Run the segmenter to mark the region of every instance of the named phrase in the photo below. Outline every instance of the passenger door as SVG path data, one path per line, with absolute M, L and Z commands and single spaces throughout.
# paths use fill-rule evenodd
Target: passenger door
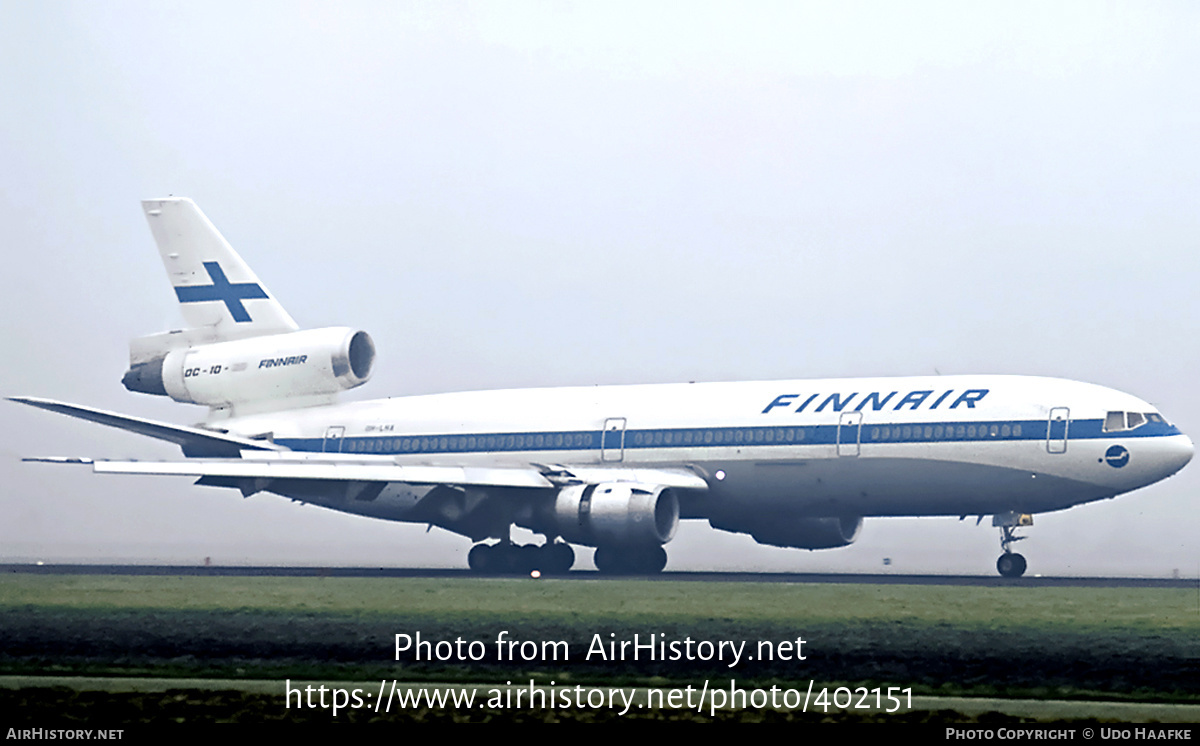
M 1054 407 L 1050 411 L 1047 434 L 1047 452 L 1054 454 L 1061 454 L 1066 452 L 1067 448 L 1069 425 L 1069 407 Z

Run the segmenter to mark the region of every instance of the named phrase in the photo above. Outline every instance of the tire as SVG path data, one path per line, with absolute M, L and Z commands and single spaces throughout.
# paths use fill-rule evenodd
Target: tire
M 568 543 L 552 543 L 542 547 L 543 563 L 543 571 L 552 574 L 565 574 L 569 572 L 575 561 L 575 552 Z
M 594 561 L 598 571 L 603 574 L 611 575 L 622 574 L 625 572 L 623 558 L 619 550 L 613 547 L 603 546 L 596 549 L 594 557 Z
M 667 552 L 660 546 L 639 547 L 617 546 L 606 546 L 597 548 L 594 561 L 600 573 L 615 575 L 648 574 L 657 574 L 663 570 L 667 562 Z
M 997 569 L 1000 575 L 1007 578 L 1017 578 L 1022 576 L 1025 572 L 1027 568 L 1027 563 L 1025 558 L 1021 554 L 1013 553 L 1004 553 L 997 561 Z
M 496 571 L 497 558 L 494 548 L 487 544 L 482 543 L 474 545 L 468 555 L 468 565 L 471 570 L 481 573 L 490 573 Z

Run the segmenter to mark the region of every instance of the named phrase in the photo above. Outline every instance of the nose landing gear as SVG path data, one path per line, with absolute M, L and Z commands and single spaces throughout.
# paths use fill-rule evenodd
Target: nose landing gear
M 1024 574 L 1027 567 L 1027 562 L 1023 555 L 1017 553 L 1009 552 L 1001 555 L 997 561 L 997 569 L 1000 575 L 1007 578 L 1017 578 Z
M 1001 532 L 1000 542 L 1003 553 L 997 561 L 996 567 L 1000 575 L 1007 578 L 1017 578 L 1022 576 L 1027 568 L 1027 562 L 1024 556 L 1011 550 L 1011 545 L 1028 537 L 1015 535 L 1015 528 L 1033 526 L 1033 517 L 1029 514 L 1010 512 L 1003 514 L 998 514 L 993 517 L 993 526 L 998 527 Z

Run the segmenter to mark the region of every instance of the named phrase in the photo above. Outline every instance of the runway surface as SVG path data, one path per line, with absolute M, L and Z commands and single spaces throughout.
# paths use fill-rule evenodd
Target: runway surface
M 1198 579 L 1148 578 L 1049 577 L 1035 576 L 1011 579 L 994 576 L 867 574 L 765 573 L 731 572 L 666 572 L 651 576 L 611 576 L 592 571 L 573 571 L 557 578 L 583 582 L 623 578 L 653 581 L 860 584 L 973 586 L 1144 588 L 1200 589 Z M 27 564 L 0 564 L 0 572 L 12 574 L 186 576 L 243 577 L 256 576 L 273 577 L 454 578 L 490 577 L 505 578 L 516 577 L 511 575 L 481 576 L 465 569 L 437 569 L 368 567 L 226 566 L 178 565 Z

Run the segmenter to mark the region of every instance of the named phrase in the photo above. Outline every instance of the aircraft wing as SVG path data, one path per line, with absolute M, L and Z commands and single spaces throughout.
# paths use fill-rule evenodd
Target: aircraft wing
M 75 458 L 28 458 L 23 460 L 91 465 L 96 473 L 143 475 L 165 475 L 243 479 L 300 479 L 363 482 L 394 482 L 418 485 L 535 488 L 555 488 L 565 484 L 587 482 L 640 482 L 687 489 L 706 489 L 707 485 L 703 478 L 687 470 L 551 466 L 533 464 L 526 466 L 475 466 L 398 464 L 387 458 L 372 459 L 348 458 L 341 454 L 273 453 L 259 451 L 243 453 L 241 458 L 202 458 L 179 461 L 140 461 Z
M 54 457 L 23 459 L 27 461 L 90 464 L 96 473 L 188 476 L 233 479 L 301 479 L 364 482 L 395 482 L 419 485 L 537 488 L 554 488 L 573 483 L 624 482 L 632 481 L 700 491 L 708 487 L 704 479 L 688 469 L 623 468 L 618 466 L 541 464 L 482 466 L 396 463 L 392 458 L 329 453 L 293 452 L 270 441 L 244 438 L 217 431 L 166 423 L 53 400 L 31 397 L 9 397 L 12 401 L 179 444 L 186 455 L 196 457 L 178 461 L 139 461 Z
M 397 482 L 419 485 L 441 485 L 546 488 L 555 486 L 534 468 L 430 466 L 426 465 L 399 465 L 392 463 L 353 463 L 291 459 L 240 459 L 193 459 L 185 461 L 138 461 L 92 460 L 81 462 L 91 464 L 95 473 L 146 475 L 168 475 L 241 479 L 289 479 L 370 482 Z

